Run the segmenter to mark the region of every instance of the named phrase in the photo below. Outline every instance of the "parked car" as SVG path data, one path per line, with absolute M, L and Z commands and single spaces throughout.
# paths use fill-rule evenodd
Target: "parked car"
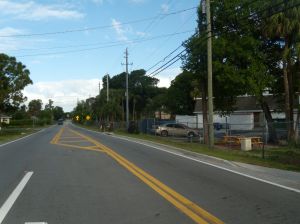
M 191 128 L 183 124 L 178 123 L 176 124 L 172 123 L 168 123 L 168 124 L 159 125 L 156 130 L 156 134 L 163 136 L 182 136 L 193 137 L 198 136 L 200 135 L 199 130 Z

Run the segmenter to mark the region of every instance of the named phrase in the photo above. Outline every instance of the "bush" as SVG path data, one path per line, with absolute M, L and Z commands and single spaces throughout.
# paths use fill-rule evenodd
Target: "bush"
M 38 119 L 33 121 L 32 119 L 25 119 L 21 120 L 11 120 L 9 127 L 10 126 L 23 127 L 34 126 L 32 125 L 37 126 L 41 126 L 48 125 L 52 124 L 52 120 L 50 119 Z

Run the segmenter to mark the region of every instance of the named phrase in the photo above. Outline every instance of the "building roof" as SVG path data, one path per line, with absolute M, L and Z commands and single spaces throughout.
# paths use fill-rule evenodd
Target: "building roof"
M 240 112 L 244 111 L 247 112 L 251 111 L 255 111 L 259 112 L 262 111 L 260 104 L 259 104 L 254 96 L 238 96 L 237 99 L 236 103 L 234 107 L 236 108 L 235 111 L 239 111 Z M 267 102 L 270 109 L 272 111 L 280 110 L 280 107 L 277 98 L 276 98 L 272 95 L 266 95 L 268 96 L 264 96 L 266 101 Z M 200 98 L 196 100 L 196 101 L 194 113 L 198 113 L 202 112 L 202 99 Z
M 0 114 L 0 117 L 3 118 L 10 118 L 12 117 L 4 114 Z

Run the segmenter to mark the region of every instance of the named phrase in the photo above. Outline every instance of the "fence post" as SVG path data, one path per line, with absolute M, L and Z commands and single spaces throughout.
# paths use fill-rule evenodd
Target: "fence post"
M 268 137 L 269 133 L 268 132 L 268 124 L 269 123 L 265 122 L 265 144 L 269 143 L 268 142 Z

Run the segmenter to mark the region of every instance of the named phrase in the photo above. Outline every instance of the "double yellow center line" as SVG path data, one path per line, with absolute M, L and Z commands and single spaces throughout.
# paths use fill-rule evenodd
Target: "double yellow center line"
M 71 132 L 94 144 L 95 146 L 99 147 L 99 151 L 103 151 L 125 168 L 151 188 L 172 204 L 178 209 L 189 217 L 197 223 L 200 224 L 223 224 L 223 222 L 219 219 L 200 207 L 196 204 L 191 201 L 178 193 L 155 178 L 148 173 L 138 167 L 108 147 L 102 144 L 88 136 L 82 134 L 76 131 L 70 129 Z M 63 131 L 62 130 L 56 135 L 52 141 L 53 144 L 56 144 L 59 139 L 59 137 Z

